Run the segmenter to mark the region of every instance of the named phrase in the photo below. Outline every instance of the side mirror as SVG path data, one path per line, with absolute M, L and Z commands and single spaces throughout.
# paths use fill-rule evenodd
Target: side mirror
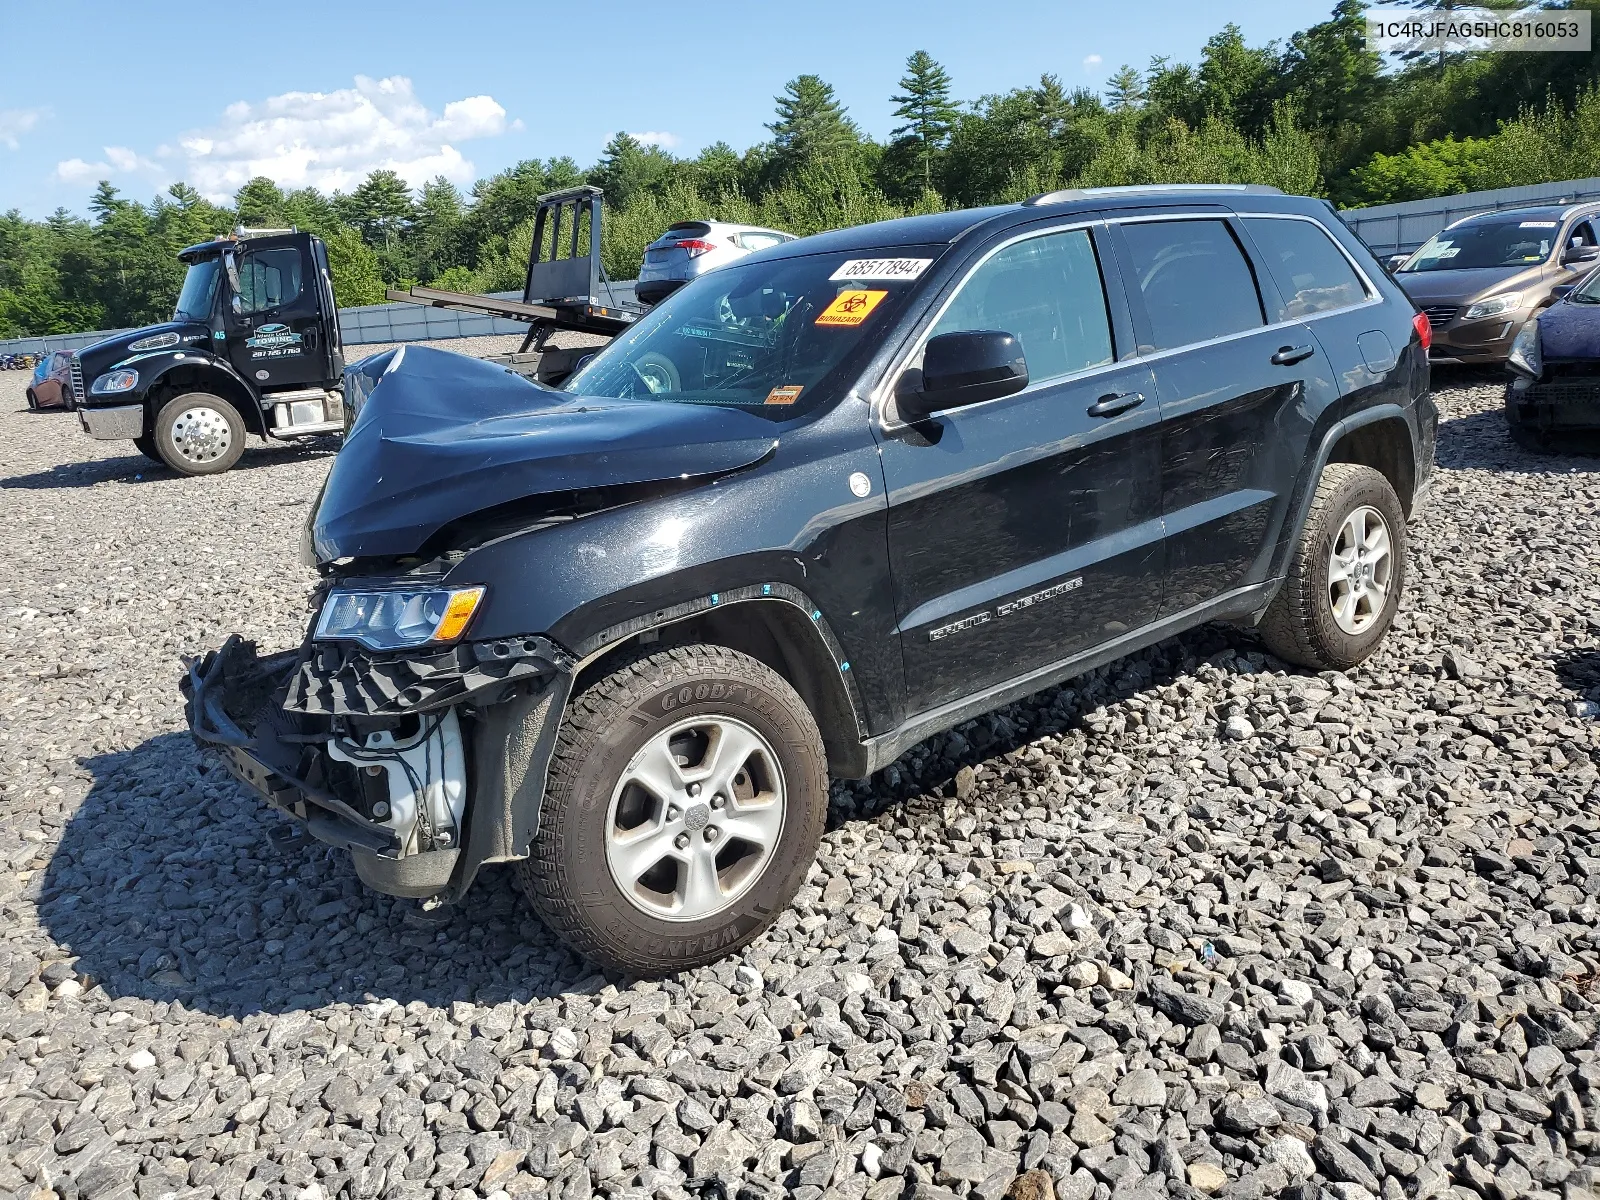
M 1551 295 L 1554 300 L 1558 301 L 1566 299 L 1568 295 L 1572 292 L 1577 285 L 1572 283 L 1554 286 L 1551 290 Z
M 902 419 L 915 422 L 934 413 L 1013 394 L 1024 389 L 1028 383 L 1028 369 L 1022 348 L 1014 334 L 993 330 L 969 330 L 939 335 L 929 340 L 924 348 L 920 390 L 904 391 L 897 396 L 897 406 Z
M 1391 272 L 1396 271 L 1411 256 L 1408 254 L 1396 254 L 1388 257 L 1385 264 L 1387 269 Z
M 1567 265 L 1593 261 L 1600 258 L 1600 246 L 1580 245 L 1568 246 L 1562 256 L 1561 263 Z

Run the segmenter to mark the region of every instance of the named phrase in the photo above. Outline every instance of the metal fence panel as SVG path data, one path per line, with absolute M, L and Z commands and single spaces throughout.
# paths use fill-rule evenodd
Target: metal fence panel
M 1378 257 L 1412 251 L 1455 220 L 1478 213 L 1534 205 L 1600 199 L 1600 176 L 1582 179 L 1483 191 L 1407 202 L 1342 210 L 1339 216 Z

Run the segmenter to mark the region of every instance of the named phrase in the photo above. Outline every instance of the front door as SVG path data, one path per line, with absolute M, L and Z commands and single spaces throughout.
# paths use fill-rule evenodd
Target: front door
M 1149 367 L 1117 361 L 1100 254 L 1089 227 L 1048 230 L 995 248 L 972 270 L 923 338 L 960 330 L 1002 330 L 1019 338 L 1027 361 L 1030 385 L 1018 394 L 942 413 L 922 423 L 880 435 L 889 507 L 889 550 L 911 716 L 1072 656 L 1149 621 L 1159 604 L 1161 568 L 1158 408 Z
M 292 243 L 261 246 L 247 245 L 234 255 L 239 304 L 237 312 L 230 305 L 223 306 L 231 361 L 240 373 L 264 391 L 320 385 L 326 379 L 326 348 L 321 343 L 319 272 L 301 245 Z
M 1337 377 L 1311 330 L 1297 320 L 1267 320 L 1268 306 L 1277 309 L 1277 295 L 1268 279 L 1262 289 L 1232 222 L 1218 213 L 1179 219 L 1129 220 L 1116 226 L 1141 347 L 1151 358 L 1161 407 L 1161 487 L 1167 546 L 1163 618 L 1195 609 L 1265 580 L 1316 415 L 1339 396 Z

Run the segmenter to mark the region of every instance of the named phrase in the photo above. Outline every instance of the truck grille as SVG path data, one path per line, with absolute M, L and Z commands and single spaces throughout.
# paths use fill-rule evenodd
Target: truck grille
M 1438 305 L 1425 307 L 1422 310 L 1429 320 L 1430 326 L 1436 327 L 1446 324 L 1456 316 L 1459 311 L 1459 306 L 1449 306 Z
M 83 373 L 79 357 L 75 351 L 70 356 L 69 361 L 71 404 L 82 404 L 85 399 Z

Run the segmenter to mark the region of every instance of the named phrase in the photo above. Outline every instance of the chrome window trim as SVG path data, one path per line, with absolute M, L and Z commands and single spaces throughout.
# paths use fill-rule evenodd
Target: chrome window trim
M 1036 388 L 1086 378 L 1120 368 L 1155 362 L 1175 355 L 1226 343 L 1268 331 L 1300 325 L 1386 303 L 1385 298 L 1349 251 L 1314 215 L 1231 210 L 1203 212 L 1151 214 L 1116 214 L 1022 233 L 998 244 L 975 263 L 890 368 L 869 395 L 873 413 L 884 433 L 894 433 L 909 427 L 906 422 L 890 419 L 888 413 L 891 385 L 927 343 L 929 333 L 971 278 L 994 254 L 1018 242 L 1054 233 L 1112 225 L 1153 223 L 1159 221 L 1250 219 L 1260 218 L 1304 221 L 1318 228 L 1347 260 L 1368 296 L 1361 302 L 1274 322 L 1209 339 L 1132 356 L 1033 383 L 1018 393 L 966 406 L 960 411 L 976 411 L 992 403 L 1030 394 Z M 1100 265 L 1104 287 L 1104 265 Z M 1246 257 L 1253 269 L 1257 265 Z

